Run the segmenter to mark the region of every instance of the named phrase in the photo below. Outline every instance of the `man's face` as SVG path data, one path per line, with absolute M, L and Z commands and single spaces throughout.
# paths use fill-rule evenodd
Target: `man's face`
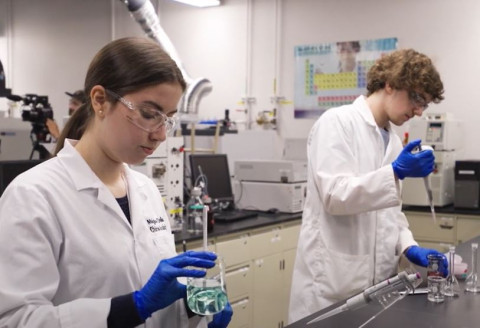
M 72 97 L 69 101 L 69 115 L 72 115 L 74 111 L 78 109 L 82 104 L 82 102 L 81 101 L 77 99 Z

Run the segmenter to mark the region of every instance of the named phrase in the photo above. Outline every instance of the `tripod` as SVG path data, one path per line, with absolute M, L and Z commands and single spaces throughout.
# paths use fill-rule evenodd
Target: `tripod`
M 50 152 L 44 147 L 39 143 L 42 141 L 47 141 L 48 130 L 44 124 L 40 124 L 32 123 L 32 129 L 30 133 L 30 138 L 32 142 L 33 146 L 30 155 L 29 159 L 32 160 L 35 152 L 37 151 L 39 155 L 39 159 L 43 159 L 42 160 L 50 158 L 51 156 Z

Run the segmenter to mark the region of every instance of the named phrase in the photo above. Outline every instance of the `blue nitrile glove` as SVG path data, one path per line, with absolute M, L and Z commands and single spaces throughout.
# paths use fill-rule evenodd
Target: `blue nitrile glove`
M 421 140 L 417 139 L 407 144 L 397 158 L 392 164 L 393 169 L 398 178 L 403 180 L 406 177 L 425 177 L 433 171 L 434 167 L 434 162 L 435 158 L 431 150 L 427 150 L 421 151 L 417 153 L 412 154 L 411 152 L 417 147 L 421 144 Z
M 213 316 L 213 320 L 208 324 L 208 328 L 223 328 L 227 327 L 230 321 L 233 314 L 233 311 L 229 302 L 228 301 L 225 307 L 222 311 L 218 313 Z
M 443 260 L 443 265 L 440 265 L 439 270 L 444 277 L 448 276 L 448 261 L 445 255 L 433 249 L 428 249 L 417 246 L 410 246 L 405 254 L 408 260 L 417 265 L 424 267 L 428 267 L 428 255 L 433 254 L 437 255 L 442 256 Z
M 203 268 L 212 268 L 215 264 L 216 254 L 209 252 L 203 252 L 189 251 L 172 258 L 162 260 L 157 267 L 149 280 L 141 290 L 134 292 L 134 301 L 141 318 L 145 321 L 153 312 L 166 307 L 178 299 L 186 297 L 186 286 L 177 281 L 177 277 L 201 277 L 205 276 L 205 271 L 190 269 L 184 269 L 184 267 L 193 266 Z

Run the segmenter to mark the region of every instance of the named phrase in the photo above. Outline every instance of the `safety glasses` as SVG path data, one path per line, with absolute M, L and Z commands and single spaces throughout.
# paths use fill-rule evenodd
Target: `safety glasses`
M 176 115 L 169 117 L 163 113 L 155 106 L 143 105 L 142 106 L 136 105 L 110 90 L 106 89 L 106 92 L 119 101 L 130 110 L 125 117 L 133 124 L 139 128 L 149 133 L 158 131 L 160 128 L 165 127 L 167 133 L 168 133 L 174 130 L 178 120 Z
M 416 92 L 412 91 L 409 91 L 408 94 L 409 100 L 412 105 L 416 107 L 421 109 L 423 111 L 427 109 L 428 107 L 428 101 L 422 96 Z

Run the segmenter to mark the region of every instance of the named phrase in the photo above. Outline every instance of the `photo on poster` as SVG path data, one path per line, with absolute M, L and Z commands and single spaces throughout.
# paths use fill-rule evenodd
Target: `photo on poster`
M 397 38 L 386 38 L 384 39 L 347 41 L 299 46 L 295 46 L 295 74 L 294 117 L 312 119 L 319 117 L 324 111 L 330 108 L 352 103 L 358 96 L 366 93 L 367 72 L 379 57 L 397 48 Z

